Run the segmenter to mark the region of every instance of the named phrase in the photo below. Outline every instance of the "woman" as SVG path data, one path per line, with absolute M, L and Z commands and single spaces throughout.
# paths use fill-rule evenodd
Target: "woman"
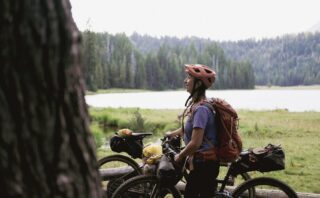
M 182 127 L 174 131 L 167 132 L 166 136 L 173 136 L 178 135 L 182 136 L 186 146 L 179 154 L 175 156 L 175 161 L 178 162 L 188 157 L 189 167 L 190 172 L 187 181 L 185 192 L 185 198 L 203 198 L 212 197 L 216 189 L 216 178 L 219 173 L 219 162 L 212 160 L 204 160 L 201 155 L 201 152 L 209 149 L 217 144 L 217 131 L 215 121 L 215 112 L 203 103 L 206 98 L 206 89 L 210 87 L 215 81 L 215 72 L 207 66 L 198 64 L 185 64 L 185 71 L 188 75 L 184 82 L 187 91 L 190 95 L 185 104 L 186 108 L 183 114 L 182 120 L 187 117 L 186 123 L 182 122 Z

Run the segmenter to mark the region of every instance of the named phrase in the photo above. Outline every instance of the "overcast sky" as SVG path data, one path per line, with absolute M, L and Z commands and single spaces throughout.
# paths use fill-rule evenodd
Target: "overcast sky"
M 71 0 L 73 17 L 78 27 L 81 31 L 89 28 L 94 31 L 99 32 L 107 32 L 112 34 L 124 32 L 129 36 L 134 32 L 141 34 L 147 34 L 153 36 L 164 36 L 164 35 L 181 37 L 190 36 L 194 36 L 222 41 L 227 40 L 241 40 L 251 38 L 261 39 L 262 38 L 270 38 L 286 34 L 297 33 L 305 31 L 317 23 L 320 23 L 320 0 Z

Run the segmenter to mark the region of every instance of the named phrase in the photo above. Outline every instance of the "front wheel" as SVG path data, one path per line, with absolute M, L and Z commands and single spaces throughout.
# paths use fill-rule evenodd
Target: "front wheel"
M 113 198 L 180 198 L 181 196 L 178 190 L 173 186 L 167 187 L 163 187 L 160 185 L 158 180 L 156 176 L 150 175 L 141 175 L 132 178 L 128 180 L 118 187 L 116 191 L 114 193 L 112 197 Z
M 273 178 L 264 177 L 261 177 L 257 178 L 251 179 L 245 182 L 240 185 L 233 191 L 232 196 L 234 198 L 244 197 L 248 197 L 248 193 L 250 192 L 250 189 L 255 189 L 255 197 L 268 197 L 289 198 L 298 198 L 298 197 L 294 190 L 286 184 L 278 180 Z
M 137 162 L 136 163 L 133 159 L 126 156 L 120 155 L 110 155 L 112 156 L 107 156 L 103 158 L 98 161 L 100 176 L 101 174 L 102 183 L 102 187 L 104 191 L 106 191 L 107 196 L 110 197 L 116 189 L 121 184 L 125 181 L 135 176 L 143 174 L 142 173 L 142 171 Z

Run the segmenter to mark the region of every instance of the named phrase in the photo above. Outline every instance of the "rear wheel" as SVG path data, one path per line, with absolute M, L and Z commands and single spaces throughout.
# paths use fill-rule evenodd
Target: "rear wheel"
M 298 198 L 298 197 L 294 190 L 286 184 L 276 179 L 272 178 L 264 177 L 259 177 L 261 178 L 256 178 L 249 180 L 244 183 L 240 185 L 233 191 L 232 196 L 232 197 L 236 198 L 241 197 L 241 198 L 245 197 L 249 197 L 249 190 L 251 189 L 255 189 L 255 196 L 253 197 L 267 197 L 288 198 Z
M 125 181 L 135 176 L 143 174 L 142 173 L 142 171 L 137 162 L 136 163 L 133 159 L 126 156 L 120 155 L 112 155 L 103 158 L 98 161 L 100 176 L 101 174 L 102 183 L 102 187 L 105 192 L 106 190 L 107 197 L 111 197 L 114 191 Z
M 231 186 L 238 185 L 245 182 L 250 179 L 251 179 L 250 175 L 247 173 L 242 173 L 234 177 L 230 178 L 230 181 L 227 182 L 227 186 Z M 255 198 L 255 190 L 253 186 L 252 188 L 248 189 L 248 197 L 251 198 Z M 183 178 L 180 180 L 184 183 L 186 183 L 188 176 L 188 171 L 185 171 L 183 174 Z M 181 193 L 184 194 L 184 190 L 182 190 Z M 230 191 L 232 190 L 227 190 Z
M 112 197 L 113 198 L 151 198 L 149 197 L 156 198 L 180 198 L 181 196 L 179 192 L 174 186 L 166 187 L 159 185 L 159 182 L 156 176 L 145 175 L 141 175 L 132 178 L 128 180 L 121 185 L 117 189 L 114 193 Z
M 247 173 L 241 173 L 240 176 L 240 178 L 235 181 L 236 185 L 240 185 L 242 183 L 246 182 L 246 181 L 251 179 L 250 175 Z M 255 188 L 253 187 L 251 188 L 249 188 L 248 191 L 249 198 L 253 198 L 257 197 L 255 195 Z M 239 176 L 238 174 L 237 179 Z
M 235 188 L 237 186 L 245 182 L 250 179 L 251 179 L 251 177 L 247 172 L 237 173 L 239 174 L 232 176 L 232 175 L 228 178 L 225 189 L 222 189 L 230 192 L 232 192 Z M 232 165 L 232 163 L 227 163 L 221 162 L 220 164 L 220 168 L 219 181 L 223 181 L 227 173 Z M 254 188 L 250 188 L 248 192 L 249 192 L 249 198 L 254 198 L 255 196 L 255 190 Z M 233 173 L 235 172 L 233 171 L 232 171 Z

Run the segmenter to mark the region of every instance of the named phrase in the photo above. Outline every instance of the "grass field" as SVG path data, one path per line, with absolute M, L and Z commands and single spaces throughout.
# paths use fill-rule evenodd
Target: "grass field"
M 282 171 L 272 172 L 262 174 L 264 175 L 278 178 L 293 187 L 296 191 L 303 192 L 307 192 L 320 193 L 320 156 L 320 112 L 289 112 L 284 110 L 266 111 L 249 111 L 239 110 L 240 124 L 240 132 L 244 145 L 245 149 L 265 146 L 269 143 L 276 144 L 281 144 L 285 150 L 286 156 L 286 169 Z M 148 131 L 155 132 L 151 139 L 146 140 L 145 142 L 155 141 L 161 137 L 164 132 L 179 126 L 177 116 L 182 110 L 153 110 L 126 108 L 112 109 L 114 108 L 101 109 L 91 108 L 90 113 L 92 121 L 91 128 L 96 137 L 97 145 L 100 146 L 104 144 L 105 139 L 109 137 L 116 131 L 121 128 L 139 129 L 139 131 Z M 98 158 L 110 154 L 110 151 L 103 146 L 97 149 Z M 258 171 L 250 173 L 254 177 L 261 175 Z

